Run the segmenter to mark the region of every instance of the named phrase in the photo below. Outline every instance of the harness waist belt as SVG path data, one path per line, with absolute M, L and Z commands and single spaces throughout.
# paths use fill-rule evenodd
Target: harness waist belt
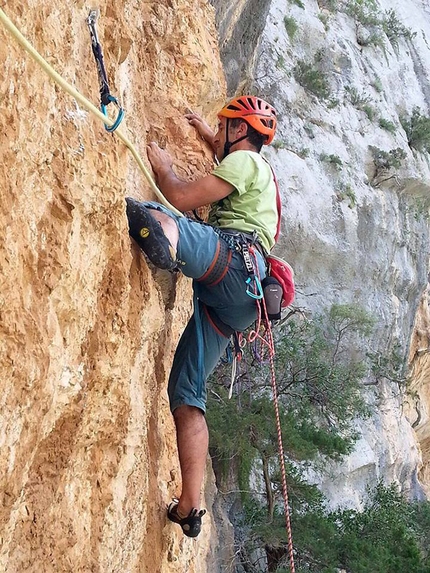
M 236 250 L 241 250 L 240 243 L 248 243 L 256 247 L 265 260 L 266 256 L 263 248 L 256 238 L 255 234 L 250 234 L 231 229 L 221 229 L 214 227 L 215 232 L 220 236 L 218 242 L 215 255 L 208 269 L 204 275 L 196 281 L 210 287 L 217 285 L 224 277 L 228 270 L 232 256 L 232 252 Z
M 215 232 L 221 237 L 225 239 L 231 248 L 236 249 L 236 245 L 241 241 L 245 241 L 256 247 L 265 260 L 267 254 L 265 250 L 259 241 L 258 236 L 255 231 L 253 234 L 237 230 L 238 229 L 220 228 L 214 227 Z
M 205 274 L 196 281 L 211 287 L 219 283 L 224 277 L 227 272 L 232 256 L 232 251 L 224 240 L 218 238 L 218 241 L 215 255 L 213 260 Z

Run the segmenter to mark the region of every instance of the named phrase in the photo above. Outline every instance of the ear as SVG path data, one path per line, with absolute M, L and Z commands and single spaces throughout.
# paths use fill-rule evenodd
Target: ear
M 237 137 L 241 137 L 247 134 L 248 129 L 248 125 L 245 121 L 241 121 L 239 125 L 235 128 L 236 134 Z
M 248 124 L 244 121 L 240 124 L 239 128 L 243 131 L 243 135 L 247 134 L 248 130 Z

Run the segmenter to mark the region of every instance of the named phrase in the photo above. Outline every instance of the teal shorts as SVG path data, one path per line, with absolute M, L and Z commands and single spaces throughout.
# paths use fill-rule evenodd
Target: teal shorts
M 248 275 L 240 252 L 233 251 L 226 275 L 217 285 L 208 287 L 193 279 L 195 298 L 198 302 L 198 318 L 200 322 L 203 341 L 203 372 L 199 372 L 199 349 L 195 310 L 183 333 L 176 350 L 168 384 L 168 393 L 172 412 L 180 405 L 194 406 L 205 412 L 206 394 L 206 380 L 217 364 L 228 344 L 229 338 L 221 333 L 207 314 L 204 305 L 211 308 L 222 322 L 236 331 L 245 331 L 257 318 L 257 301 L 248 295 L 246 282 Z M 210 225 L 203 224 L 185 217 L 179 217 L 160 204 L 151 202 L 144 202 L 145 207 L 160 210 L 177 221 L 179 232 L 179 238 L 177 250 L 177 258 L 182 274 L 197 280 L 205 274 L 215 257 L 218 241 L 223 241 Z M 264 279 L 266 271 L 264 257 L 256 250 L 256 259 L 260 280 Z

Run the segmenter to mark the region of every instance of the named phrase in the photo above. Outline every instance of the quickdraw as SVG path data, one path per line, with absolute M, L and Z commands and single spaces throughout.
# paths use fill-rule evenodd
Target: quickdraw
M 87 21 L 91 37 L 92 49 L 96 62 L 99 79 L 100 89 L 100 108 L 103 114 L 107 117 L 107 107 L 110 103 L 114 103 L 118 109 L 118 115 L 113 125 L 111 126 L 105 124 L 105 130 L 111 133 L 115 131 L 121 123 L 124 116 L 124 109 L 119 104 L 118 99 L 111 95 L 104 66 L 102 49 L 98 39 L 96 28 L 96 22 L 99 14 L 98 10 L 92 10 L 90 12 Z

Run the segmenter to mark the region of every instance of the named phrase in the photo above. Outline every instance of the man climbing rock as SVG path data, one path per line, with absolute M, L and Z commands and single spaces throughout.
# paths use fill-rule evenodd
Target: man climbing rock
M 194 281 L 194 312 L 178 344 L 168 383 L 169 400 L 176 427 L 178 451 L 182 477 L 182 493 L 168 507 L 168 519 L 180 525 L 187 536 L 196 537 L 201 531 L 201 519 L 206 510 L 200 510 L 200 497 L 208 449 L 208 431 L 205 418 L 206 380 L 226 348 L 232 332 L 246 330 L 257 318 L 257 300 L 261 295 L 261 283 L 266 273 L 264 256 L 273 246 L 277 226 L 276 187 L 270 166 L 260 155 L 261 146 L 272 142 L 276 128 L 276 111 L 259 97 L 243 96 L 234 99 L 219 112 L 216 134 L 196 113 L 185 116 L 213 149 L 220 163 L 211 174 L 192 182 L 181 181 L 172 171 L 172 158 L 154 142 L 149 144 L 147 153 L 159 186 L 168 201 L 180 211 L 189 211 L 211 203 L 208 224 L 178 216 L 158 203 L 126 199 L 130 234 L 155 266 L 169 270 L 177 268 Z

